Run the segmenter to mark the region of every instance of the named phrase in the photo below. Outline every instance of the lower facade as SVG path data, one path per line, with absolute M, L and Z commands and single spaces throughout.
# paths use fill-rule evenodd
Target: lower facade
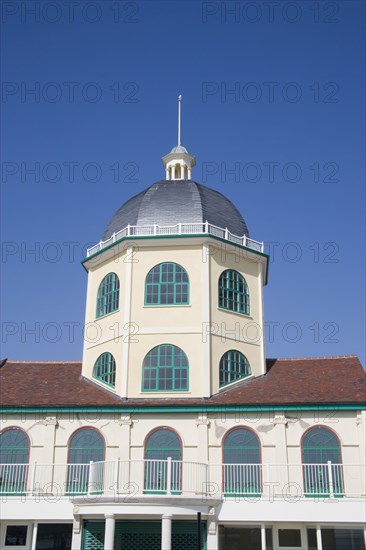
M 366 550 L 366 527 L 362 520 L 365 508 L 363 502 L 327 501 L 322 502 L 310 501 L 286 503 L 280 502 L 241 502 L 233 500 L 222 503 L 212 502 L 205 503 L 191 502 L 179 503 L 159 501 L 157 496 L 157 502 L 142 503 L 110 502 L 83 502 L 79 499 L 47 504 L 47 509 L 42 513 L 45 504 L 38 501 L 33 503 L 10 499 L 4 504 L 1 524 L 0 549 L 36 550 L 260 550 Z

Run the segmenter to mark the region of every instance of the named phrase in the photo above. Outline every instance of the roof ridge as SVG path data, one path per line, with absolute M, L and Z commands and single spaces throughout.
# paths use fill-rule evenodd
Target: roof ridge
M 81 360 L 77 361 L 73 360 L 68 361 L 62 360 L 47 361 L 43 360 L 16 360 L 8 359 L 7 358 L 6 363 L 27 364 L 81 364 L 82 362 Z
M 270 358 L 266 358 L 266 361 L 279 361 L 277 360 L 286 361 L 307 360 L 321 359 L 328 360 L 332 359 L 351 358 L 355 358 L 359 359 L 357 354 L 351 354 L 349 355 L 325 356 L 321 356 L 299 357 L 284 357 Z

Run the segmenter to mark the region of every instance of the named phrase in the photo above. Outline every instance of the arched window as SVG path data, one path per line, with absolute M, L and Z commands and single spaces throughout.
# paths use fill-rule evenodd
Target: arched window
M 158 265 L 151 269 L 146 278 L 145 287 L 145 305 L 184 305 L 189 304 L 189 281 L 187 272 L 182 266 L 176 263 L 166 262 Z
M 96 429 L 83 428 L 75 433 L 71 438 L 69 445 L 68 467 L 67 480 L 67 494 L 87 493 L 88 489 L 88 484 L 91 479 L 93 480 L 93 490 L 99 490 L 103 483 L 103 463 L 94 465 L 93 475 L 91 475 L 90 466 L 91 461 L 99 463 L 104 460 L 105 448 L 104 440 Z
M 21 429 L 15 428 L 4 430 L 0 435 L 0 494 L 15 494 L 24 493 L 27 479 L 29 456 L 29 441 L 27 436 Z
M 98 291 L 97 300 L 96 317 L 98 318 L 117 310 L 119 306 L 119 293 L 120 285 L 118 276 L 112 272 L 105 276 L 100 284 Z
M 93 377 L 98 380 L 112 387 L 115 387 L 116 367 L 115 360 L 112 354 L 107 352 L 100 355 L 96 362 L 94 366 L 93 373 Z
M 145 357 L 143 362 L 142 377 L 142 391 L 188 391 L 189 381 L 188 382 L 189 368 L 188 359 L 184 351 L 175 345 L 167 344 L 163 344 L 152 349 Z
M 340 444 L 338 439 L 334 432 L 324 427 L 314 427 L 307 431 L 302 440 L 302 453 L 305 495 L 310 496 L 318 495 L 327 496 L 334 495 L 341 496 L 343 492 L 343 477 L 341 463 L 341 457 Z
M 219 279 L 219 307 L 231 311 L 248 315 L 250 314 L 250 299 L 248 286 L 243 276 L 235 270 L 226 270 L 221 275 Z
M 222 357 L 220 361 L 219 377 L 220 387 L 221 387 L 235 381 L 246 377 L 251 375 L 251 370 L 249 362 L 243 354 L 236 350 L 228 350 Z
M 182 448 L 180 439 L 174 431 L 168 428 L 161 428 L 152 432 L 148 437 L 145 443 L 145 478 L 144 491 L 150 493 L 167 493 L 165 492 L 179 493 L 181 485 L 181 474 Z M 169 479 L 171 484 L 168 486 Z
M 224 493 L 231 496 L 240 495 L 259 495 L 261 492 L 261 460 L 260 443 L 257 436 L 251 430 L 244 428 L 236 428 L 228 433 L 224 440 L 223 448 L 224 478 Z

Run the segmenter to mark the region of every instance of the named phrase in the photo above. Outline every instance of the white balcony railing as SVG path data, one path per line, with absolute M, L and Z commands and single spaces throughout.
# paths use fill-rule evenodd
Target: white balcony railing
M 361 498 L 365 496 L 365 465 L 351 465 L 330 463 L 319 464 L 209 464 L 168 460 L 143 460 L 92 462 L 88 464 L 0 464 L 0 495 L 51 495 L 58 497 L 64 496 L 95 495 L 115 496 L 122 495 L 126 498 L 144 494 L 223 498 L 274 498 L 295 499 L 311 497 L 316 498 Z
M 87 258 L 112 245 L 124 237 L 170 235 L 210 235 L 218 237 L 232 243 L 247 247 L 255 251 L 264 252 L 264 243 L 252 239 L 246 236 L 238 236 L 231 233 L 228 229 L 224 229 L 206 222 L 204 223 L 181 223 L 169 226 L 161 226 L 156 224 L 147 226 L 135 226 L 129 225 L 123 229 L 113 234 L 110 238 L 105 241 L 101 241 L 87 250 Z

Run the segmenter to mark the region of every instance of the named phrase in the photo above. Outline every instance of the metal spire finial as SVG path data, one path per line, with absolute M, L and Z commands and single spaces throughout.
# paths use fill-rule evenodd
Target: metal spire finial
M 182 145 L 181 144 L 181 107 L 182 95 L 179 95 L 178 98 L 178 146 Z

